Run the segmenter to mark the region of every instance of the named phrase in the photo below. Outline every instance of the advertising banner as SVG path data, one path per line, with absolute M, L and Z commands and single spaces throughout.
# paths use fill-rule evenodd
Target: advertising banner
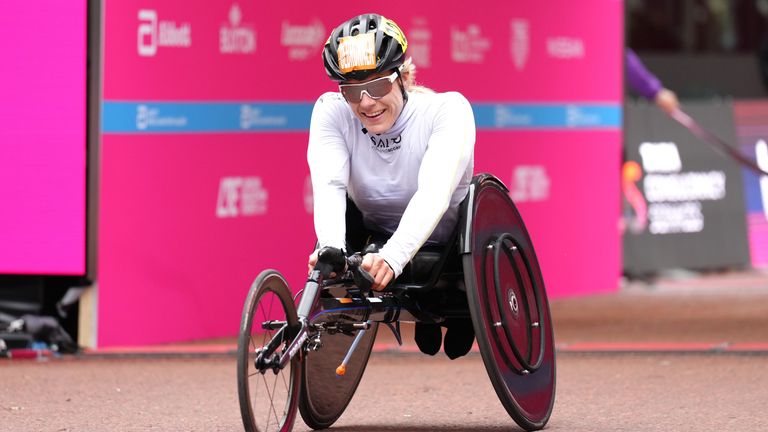
M 86 153 L 87 1 L 76 1 L 63 3 L 53 1 L 31 2 L 16 1 L 4 2 L 0 14 L 0 50 L 5 61 L 0 69 L 0 208 L 0 274 L 82 276 L 86 270 Z
M 654 106 L 643 104 L 626 106 L 625 147 L 626 160 L 622 175 L 622 186 L 624 198 L 624 271 L 630 275 L 641 276 L 667 269 L 716 269 L 746 266 L 749 262 L 749 255 L 744 207 L 744 198 L 741 169 L 736 163 L 697 138 Z M 731 104 L 687 103 L 683 110 L 731 143 L 735 135 Z
M 323 92 L 336 90 L 322 68 L 321 49 L 333 27 L 359 12 L 377 11 L 400 24 L 409 39 L 408 53 L 417 65 L 417 82 L 438 91 L 459 91 L 472 102 L 478 129 L 475 172 L 490 171 L 506 182 L 528 223 L 551 296 L 615 290 L 620 273 L 618 185 L 621 129 L 622 2 L 616 0 L 554 1 L 515 4 L 486 0 L 473 4 L 442 2 L 373 2 L 360 11 L 310 2 L 158 1 L 106 1 L 104 30 L 99 277 L 99 345 L 151 343 L 235 335 L 248 286 L 262 268 L 275 268 L 284 273 L 294 292 L 301 289 L 314 239 L 311 186 L 305 157 L 312 104 Z
M 757 268 L 768 268 L 768 176 L 759 175 L 750 169 L 743 169 L 747 225 L 748 229 L 749 246 L 752 265 Z M 764 171 L 768 171 L 768 100 L 746 100 L 733 102 L 734 116 L 740 151 L 755 161 L 758 166 Z

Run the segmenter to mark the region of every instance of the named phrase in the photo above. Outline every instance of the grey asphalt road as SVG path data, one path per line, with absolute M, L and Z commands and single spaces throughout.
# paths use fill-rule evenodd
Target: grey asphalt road
M 242 431 L 236 392 L 234 358 L 208 359 L 113 359 L 59 360 L 47 362 L 20 361 L 0 365 L 0 431 Z M 563 354 L 558 359 L 558 386 L 554 410 L 547 431 L 768 431 L 768 415 L 764 405 L 768 397 L 768 356 L 744 355 L 647 355 Z M 350 407 L 331 430 L 371 432 L 414 431 L 519 431 L 497 400 L 478 353 L 452 362 L 444 356 L 402 355 L 374 355 Z M 310 431 L 299 419 L 294 431 Z
M 703 277 L 671 280 L 640 287 L 627 286 L 620 293 L 552 301 L 557 343 L 564 348 L 582 343 L 640 343 L 684 344 L 694 342 L 728 345 L 751 343 L 758 348 L 750 352 L 700 350 L 692 353 L 631 351 L 609 354 L 595 350 L 559 350 L 557 361 L 557 394 L 553 413 L 546 431 L 768 431 L 768 274 L 751 274 L 744 276 Z M 69 431 L 242 431 L 237 398 L 235 360 L 233 356 L 188 358 L 151 356 L 136 358 L 90 356 L 46 360 L 0 360 L 0 432 Z M 345 413 L 331 430 L 348 432 L 519 431 L 498 401 L 477 352 L 453 362 L 442 354 L 432 357 L 410 352 L 374 352 L 359 389 Z M 382 344 L 393 342 L 387 331 L 381 331 Z M 309 431 L 299 418 L 294 431 Z

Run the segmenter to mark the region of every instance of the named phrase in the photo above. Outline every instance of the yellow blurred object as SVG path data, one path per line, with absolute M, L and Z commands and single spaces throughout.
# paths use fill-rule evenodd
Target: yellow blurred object
M 632 161 L 625 162 L 622 171 L 624 181 L 630 181 L 635 182 L 639 180 L 642 176 L 642 169 L 638 162 Z
M 338 366 L 336 370 L 336 375 L 338 376 L 342 376 L 345 374 L 346 370 L 346 366 L 342 364 L 343 365 Z

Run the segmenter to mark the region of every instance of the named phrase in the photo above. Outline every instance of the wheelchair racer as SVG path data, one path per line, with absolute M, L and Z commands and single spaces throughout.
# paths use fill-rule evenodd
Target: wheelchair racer
M 314 223 L 319 247 L 330 246 L 347 250 L 349 233 L 345 217 L 348 199 L 361 212 L 364 228 L 388 238 L 378 252 L 365 254 L 362 266 L 374 279 L 373 290 L 382 290 L 403 272 L 405 266 L 424 244 L 446 244 L 457 226 L 459 205 L 466 195 L 472 178 L 475 131 L 474 117 L 469 102 L 458 92 L 437 93 L 415 84 L 415 66 L 406 58 L 407 39 L 396 23 L 378 14 L 364 14 L 349 19 L 334 29 L 324 47 L 322 55 L 327 76 L 339 83 L 339 91 L 324 93 L 315 103 L 312 114 L 307 155 L 314 194 Z M 445 353 L 452 359 L 467 354 L 475 337 L 471 321 L 467 319 L 446 319 Z M 440 349 L 442 333 L 437 324 L 416 323 L 415 339 L 421 351 L 434 356 Z M 313 268 L 317 260 L 317 250 L 309 256 L 309 268 Z

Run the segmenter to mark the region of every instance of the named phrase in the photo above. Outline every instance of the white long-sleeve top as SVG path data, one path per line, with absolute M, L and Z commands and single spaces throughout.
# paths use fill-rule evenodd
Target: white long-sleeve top
M 307 157 L 311 174 L 314 198 L 314 223 L 319 246 L 345 247 L 345 218 L 347 193 L 360 210 L 365 227 L 393 234 L 379 252 L 398 277 L 419 248 L 426 243 L 442 243 L 448 240 L 457 222 L 459 205 L 466 195 L 472 177 L 475 136 L 474 117 L 469 103 L 460 93 L 410 93 L 402 112 L 391 129 L 380 135 L 368 133 L 340 93 L 329 92 L 322 95 L 316 103 L 312 113 Z

